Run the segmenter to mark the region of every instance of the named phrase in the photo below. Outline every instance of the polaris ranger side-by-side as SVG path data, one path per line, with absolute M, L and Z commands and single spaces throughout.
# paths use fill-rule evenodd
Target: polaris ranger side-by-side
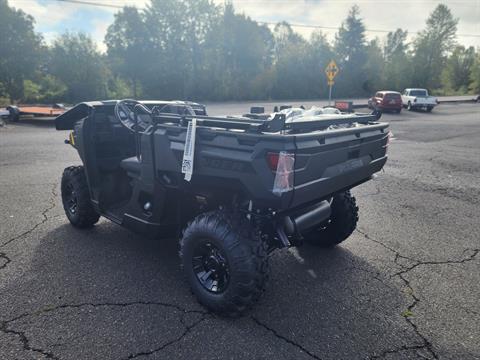
M 389 137 L 388 124 L 379 122 L 374 114 L 344 114 L 323 110 L 310 111 L 308 118 L 297 114 L 289 120 L 288 113 L 280 112 L 267 116 L 215 117 L 207 116 L 204 106 L 189 102 L 143 101 L 123 100 L 81 103 L 57 118 L 55 127 L 59 130 L 72 130 L 67 141 L 78 151 L 84 165 L 65 168 L 61 184 L 61 195 L 66 214 L 72 225 L 81 228 L 91 227 L 103 216 L 134 231 L 159 238 L 180 237 L 180 258 L 189 284 L 200 303 L 215 312 L 232 316 L 241 314 L 259 298 L 265 285 L 268 271 L 268 253 L 275 249 L 301 245 L 303 241 L 322 247 L 334 246 L 347 238 L 356 229 L 358 210 L 350 189 L 368 180 L 385 165 Z

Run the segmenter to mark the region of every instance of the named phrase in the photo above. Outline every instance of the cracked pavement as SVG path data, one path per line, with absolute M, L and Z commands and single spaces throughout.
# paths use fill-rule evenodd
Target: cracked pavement
M 417 112 L 385 115 L 382 119 L 390 122 L 395 139 L 390 145 L 388 163 L 377 179 L 353 190 L 360 208 L 360 222 L 357 230 L 344 244 L 333 250 L 320 250 L 309 246 L 275 252 L 271 257 L 271 278 L 265 294 L 253 310 L 240 319 L 223 319 L 209 313 L 198 305 L 186 285 L 177 260 L 177 240 L 148 240 L 104 220 L 92 229 L 81 231 L 71 227 L 64 216 L 59 197 L 59 179 L 64 167 L 80 163 L 77 154 L 62 143 L 67 134 L 55 131 L 49 124 L 22 123 L 0 127 L 0 359 L 267 359 L 480 359 L 480 238 L 478 234 L 480 182 L 480 106 L 474 104 L 440 105 L 430 114 Z M 241 114 L 250 104 L 228 104 L 229 111 Z M 227 108 L 219 104 L 210 106 L 212 115 L 220 114 Z

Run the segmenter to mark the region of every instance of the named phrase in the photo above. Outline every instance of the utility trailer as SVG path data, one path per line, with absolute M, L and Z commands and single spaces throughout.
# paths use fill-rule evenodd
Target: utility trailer
M 26 118 L 31 119 L 54 120 L 58 116 L 62 114 L 67 110 L 63 104 L 55 104 L 51 106 L 39 105 L 22 105 L 18 106 L 12 105 L 8 106 L 6 109 L 9 113 L 8 119 L 13 122 L 17 122 L 21 119 L 25 119 Z
M 334 246 L 346 239 L 355 229 L 358 218 L 358 209 L 350 189 L 367 181 L 385 165 L 389 137 L 388 124 L 379 122 L 376 114 L 339 115 L 329 119 L 287 122 L 285 114 L 279 113 L 270 118 L 224 117 L 207 116 L 204 107 L 194 103 L 125 100 L 82 103 L 55 119 L 57 130 L 72 130 L 67 141 L 77 150 L 84 165 L 65 169 L 62 179 L 61 192 L 65 212 L 72 225 L 82 228 L 93 226 L 101 216 L 134 231 L 158 238 L 179 237 L 181 262 L 190 286 L 199 301 L 211 310 L 226 315 L 240 315 L 258 299 L 264 288 L 268 270 L 268 253 L 279 248 L 301 245 L 305 241 L 321 247 Z

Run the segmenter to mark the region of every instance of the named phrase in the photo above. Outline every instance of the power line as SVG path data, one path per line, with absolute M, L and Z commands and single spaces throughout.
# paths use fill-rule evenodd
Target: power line
M 100 3 L 92 1 L 78 0 L 55 0 L 55 1 L 92 6 L 114 8 L 118 9 L 122 9 L 126 6 L 104 3 Z M 291 27 L 296 28 L 309 28 L 314 29 L 335 30 L 339 30 L 339 27 L 334 27 L 315 25 L 295 23 L 291 23 L 287 22 Z M 365 29 L 366 32 L 381 33 L 387 33 L 392 32 L 391 30 L 377 29 Z M 463 37 L 476 37 L 480 38 L 480 34 L 456 34 L 456 36 Z M 260 24 L 269 25 L 273 26 L 278 24 L 276 22 L 256 21 Z M 421 31 L 413 31 L 417 34 Z
M 315 25 L 305 24 L 291 23 L 287 21 L 288 24 L 292 27 L 309 28 L 322 29 L 333 30 L 337 30 L 341 28 L 337 27 L 332 27 Z M 365 29 L 366 33 L 367 32 L 388 33 L 393 31 L 392 30 L 376 29 Z M 468 37 L 480 37 L 480 34 L 456 34 L 457 36 Z M 256 22 L 260 24 L 271 25 L 275 25 L 279 24 L 275 22 L 258 21 Z M 422 31 L 414 31 L 412 33 L 419 33 Z
M 65 2 L 77 4 L 94 6 L 101 7 L 106 7 L 110 8 L 123 9 L 125 6 L 111 4 L 103 3 L 98 3 L 90 1 L 76 0 L 55 0 L 61 2 Z

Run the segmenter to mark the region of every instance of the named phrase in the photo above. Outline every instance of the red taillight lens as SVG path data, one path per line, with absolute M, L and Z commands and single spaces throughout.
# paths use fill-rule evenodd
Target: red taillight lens
M 273 171 L 276 171 L 278 166 L 279 157 L 279 153 L 268 152 L 266 157 L 269 168 Z

